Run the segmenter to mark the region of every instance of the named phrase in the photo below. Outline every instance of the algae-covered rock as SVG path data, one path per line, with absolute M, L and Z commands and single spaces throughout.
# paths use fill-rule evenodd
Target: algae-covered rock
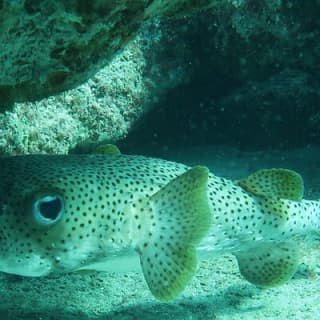
M 28 102 L 16 103 L 13 109 L 0 114 L 0 153 L 12 154 L 31 153 L 65 153 L 75 145 L 88 140 L 93 140 L 97 142 L 101 140 L 114 141 L 126 135 L 133 122 L 143 113 L 143 101 L 147 93 L 144 89 L 142 76 L 144 64 L 144 59 L 137 43 L 133 42 L 122 54 L 115 57 L 109 65 L 98 72 L 88 81 L 74 89 L 34 102 Z
M 106 29 L 97 35 L 94 28 L 105 28 L 107 16 L 100 14 L 103 2 L 59 1 L 54 2 L 44 1 L 2 1 L 0 7 L 4 17 L 9 14 L 16 18 L 18 12 L 23 12 L 19 23 L 29 20 L 39 19 L 51 28 L 52 38 L 48 36 L 46 29 L 28 28 L 13 34 L 0 53 L 0 62 L 6 54 L 7 59 L 0 77 L 0 105 L 8 106 L 9 101 L 43 96 L 70 87 L 74 88 L 35 102 L 18 103 L 9 111 L 0 115 L 0 153 L 56 152 L 65 153 L 75 146 L 89 142 L 116 142 L 142 123 L 141 119 L 148 111 L 156 109 L 155 121 L 148 124 L 141 135 L 137 135 L 135 143 L 139 145 L 161 138 L 161 130 L 166 133 L 162 136 L 166 143 L 235 143 L 246 148 L 263 142 L 272 144 L 276 141 L 298 141 L 306 143 L 311 136 L 315 140 L 320 134 L 317 128 L 319 121 L 318 102 L 319 83 L 316 79 L 319 72 L 320 50 L 320 21 L 317 16 L 320 6 L 319 0 L 300 2 L 273 0 L 173 1 L 144 1 L 145 6 L 132 6 L 129 11 L 138 9 L 143 11 L 144 18 L 136 17 L 138 22 L 119 46 L 109 48 L 104 37 Z M 66 43 L 75 35 L 88 51 L 58 51 L 54 59 L 46 60 L 51 49 L 48 43 L 58 36 Z M 62 62 L 68 64 L 68 70 L 72 72 L 64 80 L 59 78 L 54 87 L 47 83 L 53 70 Z M 125 19 L 127 1 L 111 2 L 122 8 L 114 18 Z M 296 134 L 281 136 L 287 132 L 286 128 L 300 128 L 301 119 L 307 123 L 296 139 Z M 13 20 L 2 19 L 0 27 L 8 20 L 7 30 L 19 30 L 12 27 Z M 80 24 L 87 23 L 84 33 L 73 33 Z M 282 125 L 278 120 L 286 113 L 290 114 Z M 13 42 L 25 44 L 15 52 Z M 113 36 L 128 26 L 119 25 Z M 99 41 L 83 41 L 89 36 L 96 37 Z M 255 139 L 251 139 L 252 135 L 248 129 L 255 129 Z M 192 10 L 210 6 L 211 10 Z M 160 18 L 150 18 L 158 14 L 166 14 Z M 20 79 L 29 78 L 22 86 Z M 232 103 L 241 92 L 241 99 Z M 27 51 L 34 45 L 31 56 Z M 15 59 L 22 54 L 24 59 Z M 35 39 L 27 43 L 31 36 Z M 0 37 L 7 37 L 5 32 Z
M 160 0 L 149 1 L 145 0 L 123 0 L 119 1 L 109 0 L 59 0 L 55 1 L 47 0 L 1 0 L 0 5 L 0 41 L 1 45 L 0 56 L 1 71 L 0 76 L 0 108 L 6 107 L 14 102 L 37 99 L 72 88 L 79 85 L 108 63 L 113 57 L 135 34 L 144 21 L 158 15 L 164 14 L 171 15 L 178 13 L 187 12 L 195 8 L 208 6 L 211 2 L 210 0 L 193 1 L 175 0 L 166 1 Z
M 188 80 L 193 66 L 188 64 L 188 57 L 171 55 L 172 51 L 165 48 L 164 43 L 170 45 L 175 38 L 170 40 L 169 30 L 160 27 L 160 22 L 156 20 L 146 25 L 130 43 L 103 68 L 83 84 L 73 89 L 33 102 L 25 102 L 15 103 L 12 109 L 0 114 L 0 154 L 53 153 L 66 153 L 76 146 L 80 146 L 78 150 L 88 151 L 88 146 L 102 142 L 114 142 L 126 136 L 132 127 L 164 94 L 167 90 Z M 172 56 L 165 59 L 166 63 L 161 63 L 167 54 Z

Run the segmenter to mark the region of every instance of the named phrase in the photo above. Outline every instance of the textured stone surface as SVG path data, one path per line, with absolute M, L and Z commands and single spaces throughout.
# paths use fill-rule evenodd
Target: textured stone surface
M 174 43 L 175 38 L 171 38 L 169 30 L 160 26 L 158 21 L 154 21 L 141 30 L 136 38 L 129 43 L 121 53 L 112 58 L 109 64 L 98 72 L 83 84 L 73 89 L 33 102 L 25 102 L 15 103 L 13 108 L 0 114 L 0 154 L 51 153 L 66 153 L 77 145 L 79 145 L 78 151 L 87 152 L 89 147 L 100 142 L 114 142 L 126 136 L 132 127 L 163 95 L 169 89 L 188 80 L 193 68 L 183 56 L 177 53 L 182 53 L 181 49 L 176 51 L 176 47 L 172 46 L 171 50 L 166 46 Z M 166 62 L 162 64 L 164 57 Z
M 13 102 L 38 99 L 79 85 L 104 66 L 135 34 L 144 21 L 154 16 L 163 14 L 172 15 L 176 13 L 187 12 L 194 8 L 207 6 L 212 1 L 206 0 L 196 1 L 172 0 L 168 1 L 156 0 L 151 1 L 143 0 L 97 0 L 93 1 L 79 0 L 59 0 L 55 1 L 47 0 L 10 0 L 0 0 L 0 41 L 1 45 L 0 56 L 1 71 L 0 76 L 0 109 L 10 106 Z
M 227 0 L 211 2 L 212 9 L 185 16 L 174 13 L 177 9 L 153 5 L 145 13 L 147 17 L 164 11 L 176 18 L 172 19 L 164 17 L 153 19 L 133 37 L 119 54 L 110 58 L 101 56 L 96 62 L 89 55 L 84 73 L 75 71 L 73 79 L 97 67 L 101 61 L 109 61 L 108 66 L 102 69 L 83 84 L 69 91 L 32 103 L 18 103 L 13 109 L 0 115 L 0 153 L 60 152 L 65 153 L 76 145 L 102 141 L 116 142 L 127 135 L 132 129 L 142 124 L 141 117 L 149 110 L 154 110 L 155 115 L 139 134 L 128 140 L 132 153 L 142 144 L 157 142 L 164 144 L 198 144 L 215 143 L 236 144 L 242 148 L 281 147 L 319 141 L 320 105 L 319 97 L 320 85 L 317 76 L 320 71 L 320 21 L 317 15 L 320 9 L 320 0 L 300 2 L 273 0 Z M 205 7 L 209 1 L 185 1 L 190 6 L 180 12 L 190 12 L 192 5 Z M 8 10 L 8 3 L 15 11 L 23 1 L 2 1 L 2 8 Z M 26 91 L 14 85 L 17 100 Z M 50 90 L 35 77 L 35 82 L 41 89 Z M 5 75 L 20 69 L 20 64 L 18 69 L 6 69 Z M 26 32 L 17 35 L 17 39 L 24 36 Z M 44 72 L 50 74 L 50 69 L 43 68 Z M 98 63 L 90 66 L 90 61 Z M 64 83 L 57 83 L 63 88 Z

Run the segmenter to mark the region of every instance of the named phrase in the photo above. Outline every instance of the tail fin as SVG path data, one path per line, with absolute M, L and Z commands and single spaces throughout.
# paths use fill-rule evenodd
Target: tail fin
M 141 231 L 139 239 L 136 244 L 136 248 L 140 255 L 140 259 L 144 275 L 147 283 L 151 291 L 155 297 L 161 300 L 166 301 L 173 299 L 184 289 L 194 274 L 196 267 L 196 246 L 208 230 L 210 226 L 211 218 L 207 192 L 208 178 L 208 168 L 199 166 L 191 169 L 180 176 L 173 180 L 150 198 L 142 200 L 136 207 L 137 212 L 136 219 L 143 219 L 143 223 L 137 221 L 137 227 Z

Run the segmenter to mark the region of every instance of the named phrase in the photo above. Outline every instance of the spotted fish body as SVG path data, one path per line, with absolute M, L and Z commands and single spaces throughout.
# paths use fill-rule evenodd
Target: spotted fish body
M 166 161 L 138 156 L 71 155 L 67 156 L 21 156 L 0 159 L 0 271 L 29 276 L 41 276 L 55 272 L 67 272 L 86 269 L 108 270 L 129 269 L 136 264 L 134 252 L 138 252 L 144 276 L 153 294 L 161 300 L 170 300 L 182 291 L 196 270 L 196 253 L 199 258 L 225 253 L 232 253 L 236 255 L 241 272 L 246 279 L 260 286 L 273 286 L 287 281 L 295 271 L 300 257 L 299 248 L 294 240 L 314 231 L 319 232 L 320 206 L 318 201 L 302 200 L 303 184 L 300 176 L 289 170 L 262 170 L 242 180 L 236 181 L 227 180 L 208 173 L 205 167 L 190 168 L 184 165 Z
M 145 278 L 153 294 L 162 301 L 174 298 L 186 285 L 194 273 L 196 266 L 196 253 L 195 248 L 210 226 L 210 210 L 207 198 L 208 170 L 204 167 L 196 167 L 190 170 L 186 166 L 153 159 L 131 156 L 90 155 L 48 156 L 38 155 L 0 158 L 0 271 L 28 276 L 42 276 L 56 272 L 68 272 L 86 269 L 110 269 L 110 260 L 114 271 L 122 268 L 121 263 L 128 263 L 127 256 L 131 258 L 134 251 L 139 253 L 141 264 Z

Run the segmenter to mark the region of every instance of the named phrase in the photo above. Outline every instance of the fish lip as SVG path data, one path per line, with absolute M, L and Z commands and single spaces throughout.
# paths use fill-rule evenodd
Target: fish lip
M 0 272 L 22 276 L 29 277 L 40 277 L 45 276 L 51 273 L 52 269 L 52 261 L 48 260 L 42 260 L 37 255 L 32 258 L 27 260 L 22 258 L 18 260 L 10 257 L 6 258 L 5 257 L 0 259 Z
M 51 273 L 49 269 L 45 270 L 42 271 L 38 269 L 36 270 L 32 270 L 32 271 L 28 269 L 24 270 L 20 268 L 9 266 L 6 268 L 0 267 L 0 271 L 8 274 L 12 274 L 27 277 L 41 277 L 49 275 Z

